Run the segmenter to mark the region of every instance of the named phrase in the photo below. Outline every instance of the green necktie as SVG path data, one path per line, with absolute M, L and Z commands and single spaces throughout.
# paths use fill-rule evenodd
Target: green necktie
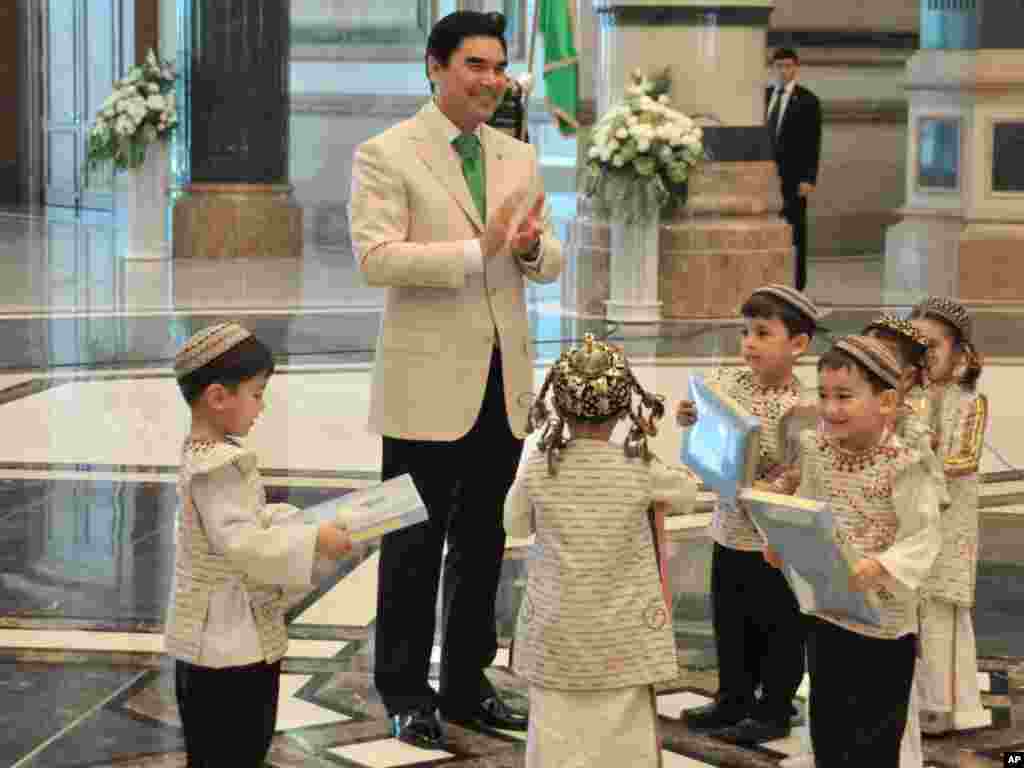
M 477 137 L 473 134 L 460 134 L 452 143 L 461 158 L 463 174 L 482 221 L 486 222 L 486 199 L 483 162 L 480 143 Z

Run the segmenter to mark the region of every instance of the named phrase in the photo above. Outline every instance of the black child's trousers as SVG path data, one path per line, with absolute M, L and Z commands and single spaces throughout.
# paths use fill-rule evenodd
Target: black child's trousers
M 759 720 L 788 725 L 792 714 L 792 701 L 805 673 L 805 621 L 794 596 L 781 571 L 766 563 L 761 551 L 743 551 L 722 546 L 716 542 L 713 549 L 711 579 L 713 622 L 719 671 L 719 688 L 718 701 L 729 708 L 738 707 Z M 755 692 L 759 686 L 762 692 L 761 698 L 755 701 Z

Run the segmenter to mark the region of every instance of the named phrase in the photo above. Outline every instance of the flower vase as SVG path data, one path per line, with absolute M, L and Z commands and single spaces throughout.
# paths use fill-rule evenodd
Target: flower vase
M 127 235 L 127 259 L 162 259 L 168 257 L 167 217 L 169 180 L 168 161 L 168 141 L 159 140 L 146 146 L 145 160 L 141 166 L 125 171 L 119 180 L 118 193 L 118 203 L 124 213 Z
M 611 222 L 610 297 L 606 304 L 606 318 L 610 321 L 630 323 L 650 323 L 660 321 L 662 303 L 658 299 L 659 242 L 660 215 L 656 212 L 649 217 L 634 219 L 628 222 L 613 216 Z

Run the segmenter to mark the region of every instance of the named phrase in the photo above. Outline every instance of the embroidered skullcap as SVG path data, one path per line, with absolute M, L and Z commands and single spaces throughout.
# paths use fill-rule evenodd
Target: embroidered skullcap
M 827 313 L 816 306 L 812 300 L 804 293 L 786 285 L 780 284 L 769 284 L 758 288 L 752 292 L 751 297 L 761 294 L 772 296 L 782 301 L 807 318 L 816 326 L 823 320 Z
M 202 329 L 189 338 L 175 356 L 174 371 L 176 378 L 181 379 L 196 370 L 206 365 L 244 340 L 252 334 L 236 322 L 229 321 L 212 325 Z
M 865 333 L 871 330 L 887 330 L 907 339 L 925 351 L 929 346 L 927 337 L 915 326 L 910 321 L 885 312 L 869 324 L 865 329 Z
M 555 404 L 563 412 L 583 419 L 602 420 L 629 408 L 634 384 L 633 378 L 623 354 L 619 349 L 604 342 L 595 340 L 592 334 L 585 334 L 582 346 L 574 347 L 563 353 L 554 365 L 552 383 Z
M 852 335 L 841 338 L 835 342 L 834 346 L 854 358 L 865 367 L 877 375 L 888 384 L 894 388 L 898 387 L 902 372 L 900 364 L 886 345 L 879 340 L 868 337 L 856 335 Z
M 941 318 L 956 328 L 964 341 L 971 341 L 972 324 L 970 316 L 963 306 L 949 298 L 943 297 L 929 296 L 915 307 L 914 313 L 924 316 L 931 315 Z

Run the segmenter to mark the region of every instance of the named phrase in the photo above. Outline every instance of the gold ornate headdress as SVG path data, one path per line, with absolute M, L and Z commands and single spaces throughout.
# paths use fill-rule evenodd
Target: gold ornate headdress
M 884 313 L 870 323 L 864 330 L 865 335 L 872 330 L 887 330 L 909 341 L 917 347 L 922 354 L 928 347 L 928 338 L 908 320 L 900 318 L 892 314 Z
M 530 409 L 527 432 L 543 428 L 539 444 L 540 449 L 548 451 L 549 463 L 552 473 L 560 451 L 566 444 L 564 436 L 566 418 L 571 416 L 582 421 L 599 423 L 626 413 L 634 421 L 624 447 L 626 455 L 650 458 L 646 438 L 657 433 L 655 422 L 664 416 L 664 397 L 646 392 L 636 380 L 621 349 L 603 341 L 596 341 L 590 333 L 584 335 L 583 345 L 566 350 L 550 368 L 541 390 Z M 546 401 L 549 388 L 552 392 L 553 417 Z M 632 407 L 634 392 L 641 399 L 633 412 Z M 645 406 L 650 412 L 649 416 L 644 415 Z
M 984 363 L 982 356 L 975 346 L 972 338 L 973 326 L 970 316 L 964 307 L 957 302 L 946 297 L 929 296 L 917 305 L 912 312 L 911 317 L 933 317 L 945 322 L 957 331 L 964 358 L 959 371 L 955 374 L 962 384 L 971 390 L 975 388 L 976 383 L 983 369 Z
M 964 307 L 951 299 L 944 297 L 929 296 L 918 304 L 914 310 L 914 315 L 925 316 L 931 315 L 944 320 L 958 330 L 962 341 L 970 343 L 972 334 L 972 321 Z

